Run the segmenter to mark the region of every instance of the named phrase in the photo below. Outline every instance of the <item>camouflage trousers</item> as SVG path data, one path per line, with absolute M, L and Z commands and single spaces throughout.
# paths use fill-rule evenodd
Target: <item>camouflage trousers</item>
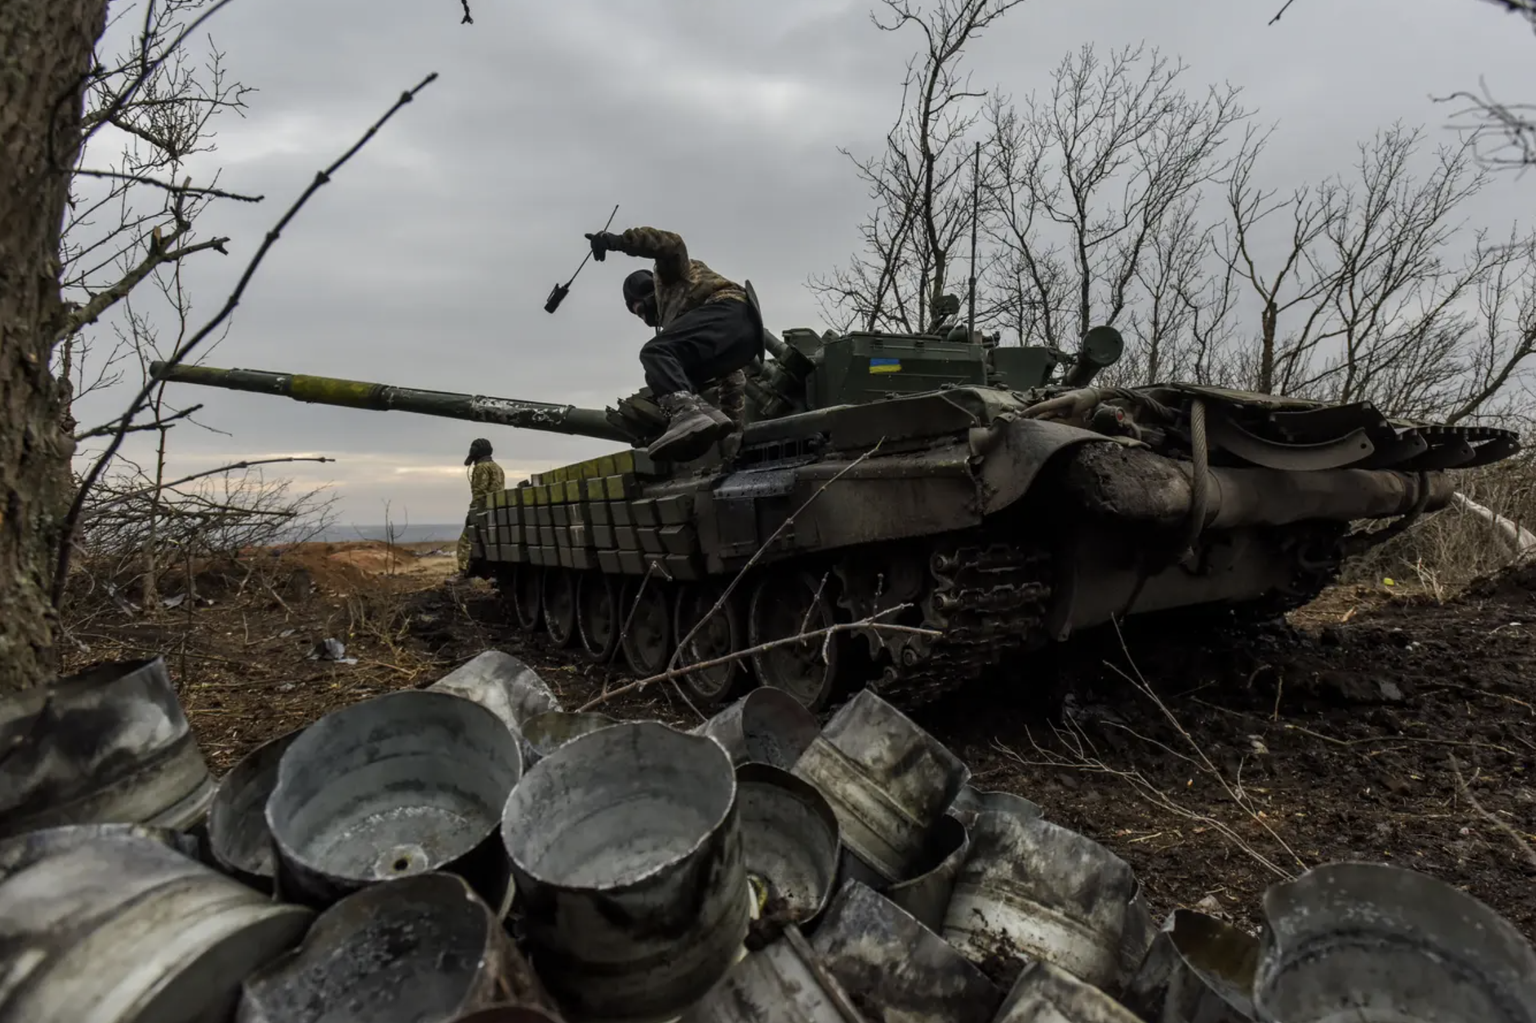
M 739 429 L 743 426 L 745 413 L 745 387 L 746 377 L 743 370 L 737 369 L 720 379 L 718 392 L 719 398 L 718 407 Z
M 472 537 L 470 527 L 466 525 L 458 541 L 456 554 L 458 571 L 462 574 L 467 570 L 472 550 Z

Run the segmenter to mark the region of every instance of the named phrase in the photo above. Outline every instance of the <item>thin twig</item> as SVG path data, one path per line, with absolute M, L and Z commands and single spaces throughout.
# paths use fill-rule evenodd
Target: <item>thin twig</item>
M 1318 732 L 1299 725 L 1287 723 L 1282 726 L 1287 730 L 1293 730 L 1341 747 L 1349 748 L 1378 743 L 1393 743 L 1435 745 L 1454 747 L 1487 749 L 1514 757 L 1520 756 L 1517 752 L 1507 747 L 1496 744 L 1467 740 L 1443 739 L 1402 735 L 1389 737 L 1383 736 L 1374 736 L 1358 739 L 1341 739 Z
M 185 195 L 227 199 L 249 203 L 257 203 L 265 200 L 264 194 L 255 196 L 231 192 L 213 187 L 195 186 L 185 184 L 179 185 L 149 176 L 130 172 L 77 168 L 72 174 L 79 176 L 123 181 L 155 187 L 175 195 Z
M 1210 828 L 1267 870 L 1282 880 L 1289 880 L 1294 876 L 1256 849 L 1230 826 L 1214 817 L 1188 809 L 1175 802 L 1138 770 L 1112 768 L 1096 755 L 1090 755 L 1084 748 L 1092 749 L 1092 744 L 1080 727 L 1069 721 L 1070 735 L 1055 726 L 1051 726 L 1058 739 L 1071 755 L 1070 759 L 1042 748 L 1026 727 L 1026 733 L 1032 746 L 1043 759 L 1031 762 L 997 739 L 992 740 L 993 747 L 1021 765 L 1071 769 L 1109 775 L 1125 782 L 1142 798 L 1167 812 Z
M 170 250 L 158 241 L 153 242 L 144 260 L 130 270 L 117 282 L 94 295 L 90 300 L 73 310 L 56 331 L 56 339 L 61 341 L 96 321 L 109 309 L 124 298 L 146 278 L 160 266 L 177 262 L 200 251 L 213 250 L 222 255 L 229 255 L 225 245 L 230 239 L 226 237 L 215 237 L 201 242 L 189 244 Z M 181 237 L 191 228 L 189 224 L 186 229 L 179 229 L 170 241 Z
M 143 432 L 168 428 L 177 421 L 189 417 L 204 408 L 203 404 L 198 404 L 150 423 L 139 424 L 128 428 L 125 432 Z M 113 425 L 105 425 L 83 433 L 76 434 L 73 439 L 77 442 L 99 436 L 105 436 L 120 427 Z
M 337 461 L 327 456 L 286 456 L 240 461 L 190 475 L 165 483 L 152 485 L 114 497 L 101 503 L 92 512 L 97 515 L 102 510 L 135 498 L 159 491 L 165 491 L 195 480 L 238 470 L 246 470 L 261 465 L 283 463 L 310 462 L 324 463 Z M 245 513 L 250 509 L 238 508 L 238 512 Z
M 1459 793 L 1466 799 L 1471 807 L 1487 822 L 1503 833 L 1513 841 L 1528 863 L 1536 868 L 1536 849 L 1513 827 L 1483 807 L 1471 791 L 1461 772 L 1458 761 L 1452 753 L 1450 759 Z
M 710 611 L 699 620 L 677 645 L 668 665 L 669 670 L 675 668 L 687 645 L 704 625 L 725 606 L 735 589 L 757 563 L 773 546 L 783 532 L 793 526 L 796 521 L 827 489 L 880 449 L 884 441 L 884 436 L 876 444 L 856 458 L 823 483 L 793 512 L 785 519 L 753 554 L 741 570 L 734 575 Z
M 166 369 L 177 366 L 232 313 L 267 253 L 280 237 L 282 232 L 320 187 L 328 183 L 336 172 L 371 140 L 388 120 L 439 76 L 434 71 L 411 89 L 402 93 L 393 105 L 352 146 L 327 168 L 317 173 L 315 178 L 269 231 L 219 312 L 190 338 L 176 349 L 166 361 Z M 127 430 L 161 380 L 151 379 L 144 383 L 120 420 L 120 426 L 106 450 L 94 463 L 79 488 L 63 523 L 51 594 L 53 607 L 58 608 L 62 602 L 73 545 L 72 540 L 89 491 L 123 443 Z
M 781 646 L 808 641 L 829 634 L 865 629 L 936 637 L 942 635 L 938 630 L 879 622 L 875 615 L 850 623 L 837 623 L 831 626 L 805 633 L 773 640 L 702 662 L 691 664 L 683 668 L 673 668 L 649 677 L 637 680 L 598 695 L 579 708 L 577 712 L 585 712 L 626 693 L 643 689 L 657 682 L 672 680 L 692 672 L 742 660 Z M 890 614 L 910 606 L 905 604 L 881 611 L 880 615 Z
M 1245 797 L 1228 783 L 1223 773 L 1210 760 L 1205 751 L 1156 693 L 1139 670 L 1127 646 L 1118 617 L 1111 619 L 1122 651 L 1135 676 L 1128 674 L 1117 666 L 1106 662 L 1107 666 L 1154 703 L 1165 719 L 1188 744 L 1198 759 L 1201 770 L 1215 780 L 1233 803 L 1265 831 L 1302 869 L 1306 869 L 1306 863 L 1295 851 L 1251 805 Z M 1274 867 L 1266 858 L 1259 857 L 1267 866 Z M 1163 803 L 1172 803 L 1163 795 Z M 1245 845 L 1245 850 L 1255 855 L 1251 849 Z M 1105 765 L 1104 770 L 1117 773 Z
M 146 14 L 141 47 L 140 70 L 131 84 L 116 96 L 109 106 L 96 114 L 93 122 L 82 126 L 84 130 L 75 146 L 75 153 L 83 152 L 89 141 L 100 127 L 116 118 L 127 106 L 137 92 L 180 47 L 185 40 L 204 23 L 233 0 L 217 0 L 210 9 L 204 12 L 184 28 L 155 60 L 149 60 L 150 41 L 155 35 L 152 25 L 154 2 L 146 4 Z M 78 102 L 78 94 L 97 70 L 95 63 L 54 101 L 54 115 L 56 118 L 67 103 Z M 59 133 L 49 132 L 49 169 L 60 172 L 68 172 L 53 145 Z
M 609 655 L 608 661 L 610 665 L 619 654 L 627 637 L 640 601 L 652 576 L 660 566 L 659 561 L 651 558 L 643 575 L 612 651 Z

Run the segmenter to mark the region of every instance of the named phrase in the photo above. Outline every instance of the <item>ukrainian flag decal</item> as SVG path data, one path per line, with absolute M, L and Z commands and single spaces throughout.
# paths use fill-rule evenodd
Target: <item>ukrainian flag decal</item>
M 901 363 L 899 359 L 893 358 L 871 357 L 869 364 L 869 373 L 893 373 L 901 371 Z

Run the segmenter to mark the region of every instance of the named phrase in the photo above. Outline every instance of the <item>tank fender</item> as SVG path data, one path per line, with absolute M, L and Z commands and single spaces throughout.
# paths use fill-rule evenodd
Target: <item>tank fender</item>
M 989 515 L 1009 506 L 1024 496 L 1050 460 L 1065 451 L 1090 443 L 1122 444 L 1120 439 L 1056 422 L 1003 416 L 987 427 L 970 430 L 970 448 L 973 460 L 977 461 L 975 472 L 982 513 Z

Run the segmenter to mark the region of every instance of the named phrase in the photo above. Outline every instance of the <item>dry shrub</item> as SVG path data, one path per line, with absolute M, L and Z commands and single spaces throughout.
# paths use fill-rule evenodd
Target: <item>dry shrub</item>
M 1455 474 L 1459 495 L 1505 519 L 1498 524 L 1463 501 L 1454 501 L 1442 511 L 1430 515 L 1398 537 L 1346 565 L 1342 582 L 1371 582 L 1386 578 L 1417 582 L 1438 599 L 1444 599 L 1475 579 L 1536 556 L 1530 534 L 1521 530 L 1536 531 L 1536 451 L 1529 446 L 1519 454 L 1502 462 Z
M 138 471 L 116 473 L 96 482 L 85 503 L 61 615 L 64 625 L 109 603 L 121 611 L 136 607 L 149 611 L 167 601 L 176 602 L 251 585 L 250 576 L 272 560 L 261 556 L 270 545 L 310 540 L 331 525 L 335 498 L 322 488 L 297 492 L 289 479 L 266 480 L 258 470 L 208 476 L 180 486 L 157 486 Z M 262 577 L 260 589 L 275 582 Z

